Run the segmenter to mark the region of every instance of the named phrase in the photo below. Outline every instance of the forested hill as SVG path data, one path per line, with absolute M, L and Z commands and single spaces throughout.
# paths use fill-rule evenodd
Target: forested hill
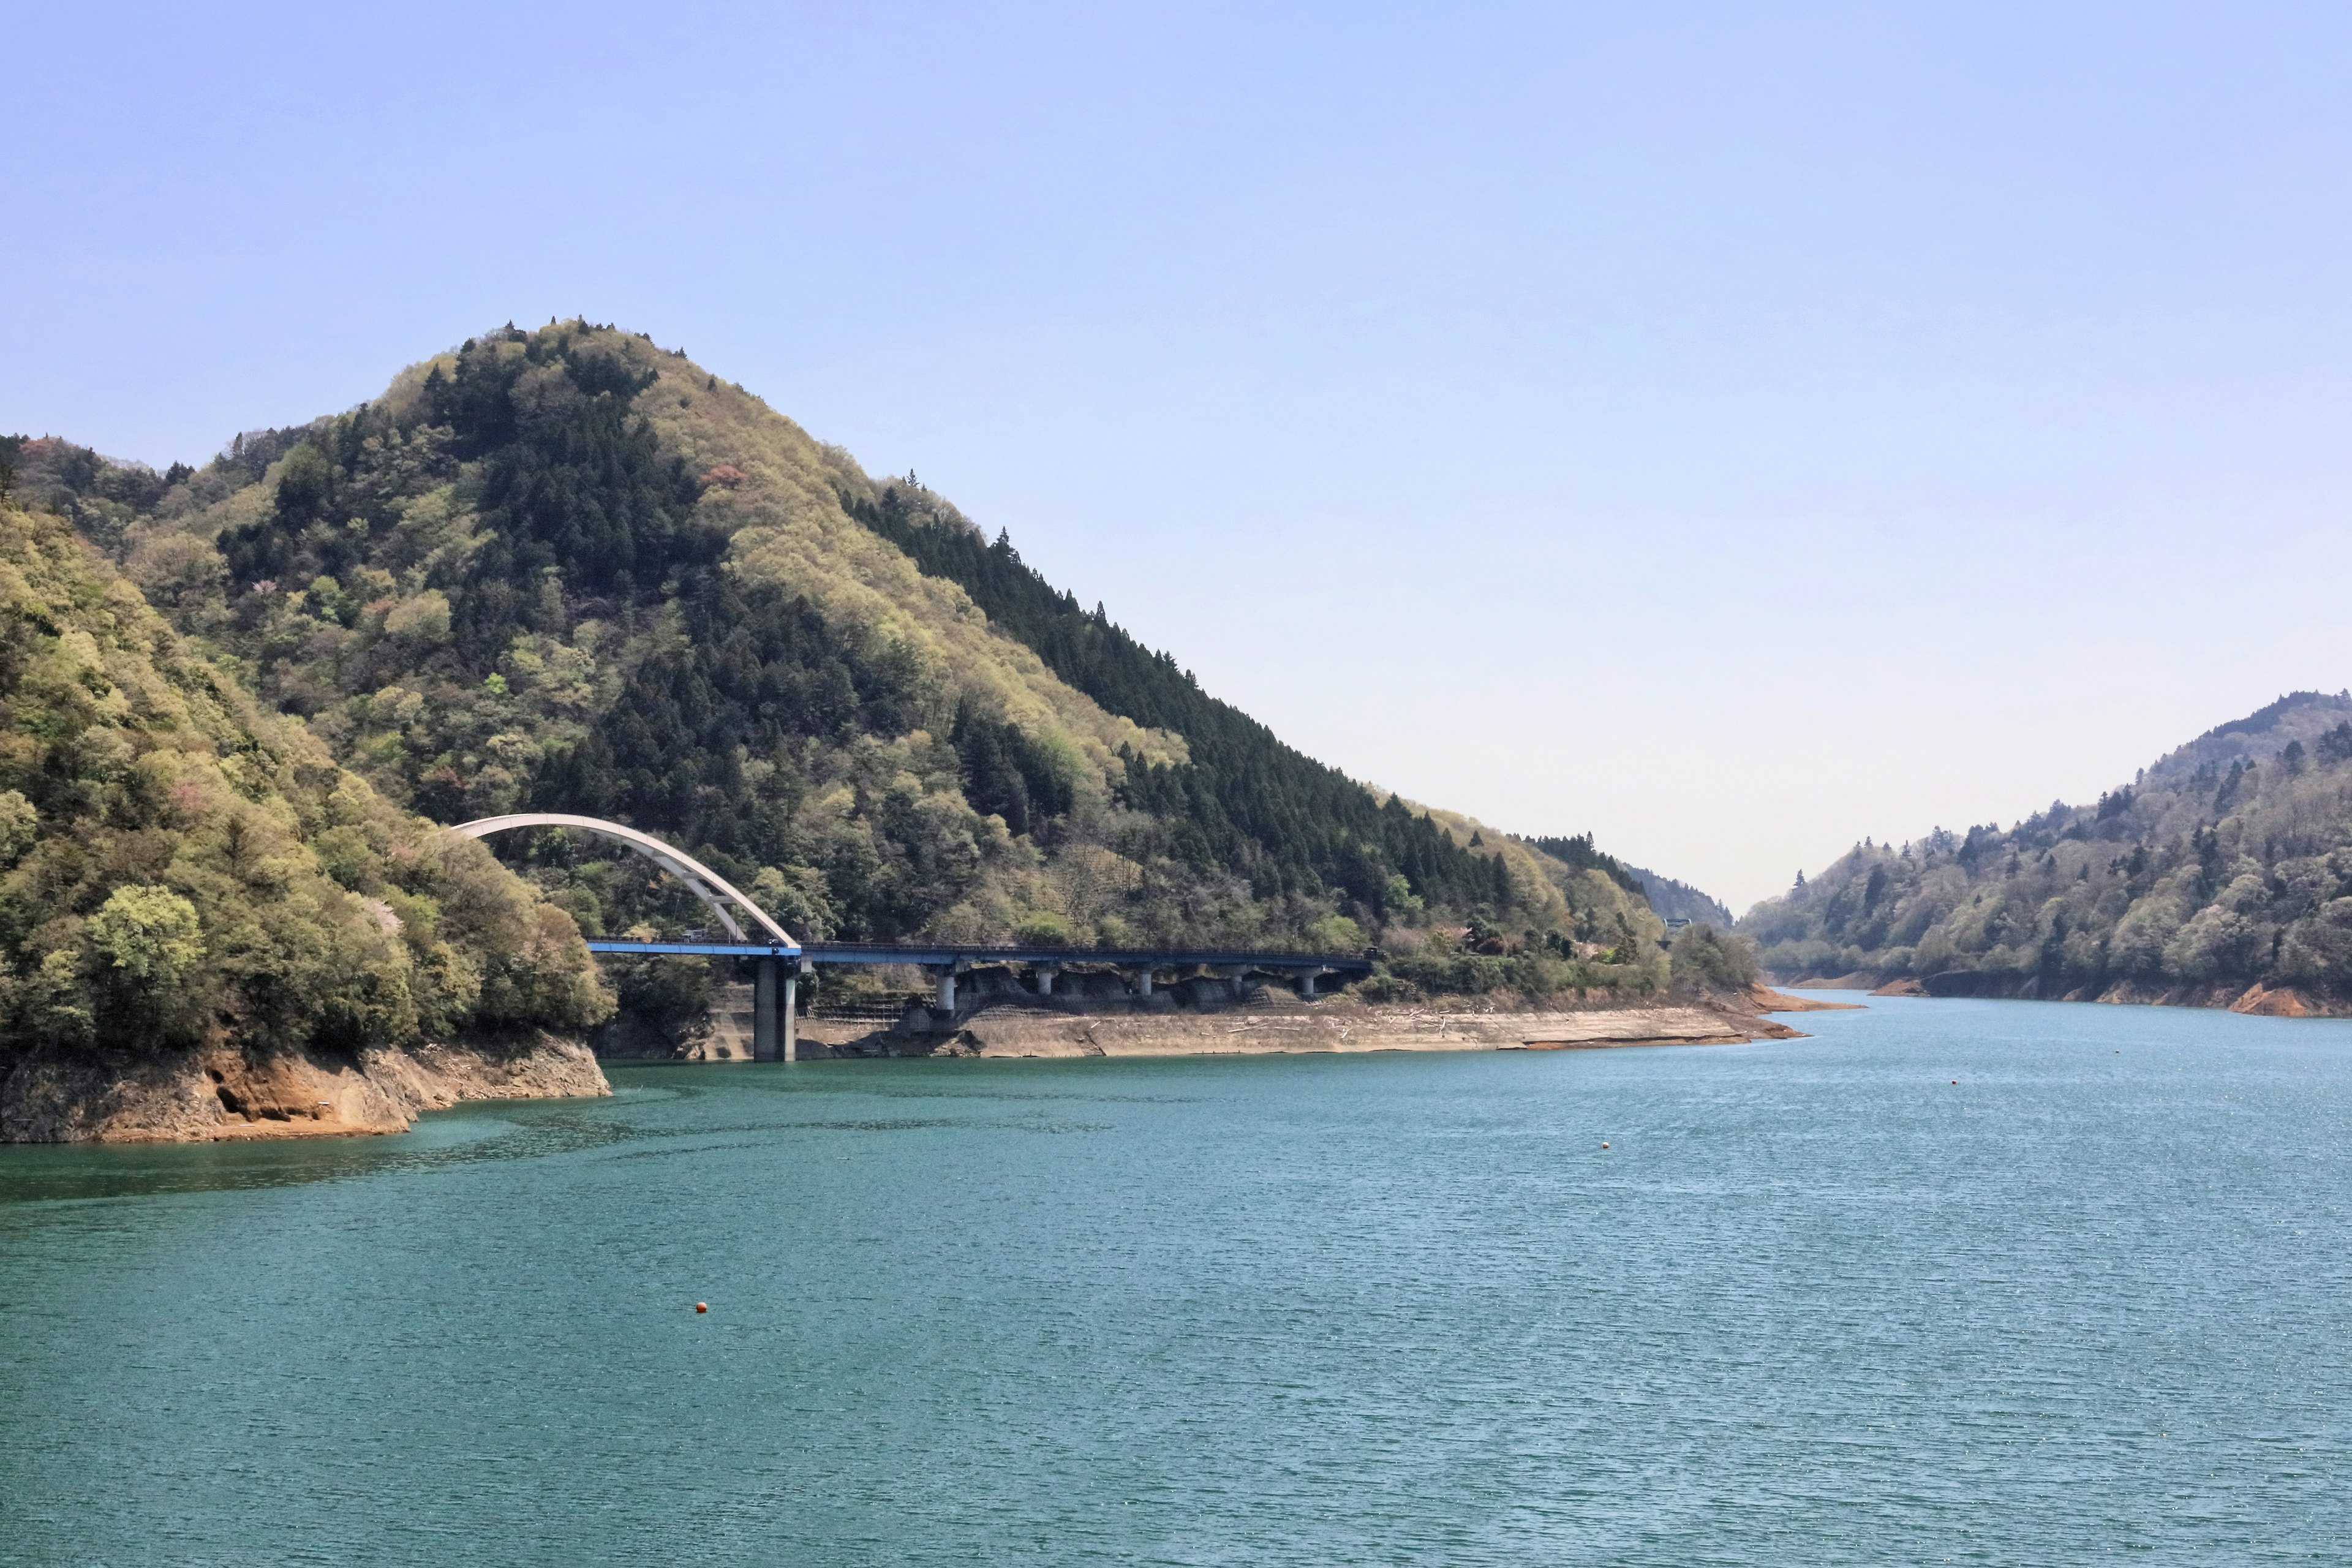
M 1631 870 L 1654 910 L 1663 918 L 1707 922 L 1729 930 L 1735 920 L 1727 905 L 1696 887 L 1646 869 L 1632 867 Z
M 1739 929 L 1759 942 L 1762 963 L 1787 980 L 1859 974 L 1874 981 L 1914 980 L 1932 994 L 2154 1000 L 2336 1010 L 2352 1002 L 2352 694 L 2296 693 L 2198 738 L 2088 805 L 2057 805 L 2005 830 L 1990 823 L 1957 834 L 1940 829 L 1903 847 L 1862 844 L 1817 877 L 1748 912 Z
M 1482 943 L 1563 954 L 1580 939 L 1634 956 L 1661 928 L 1636 889 L 1458 817 L 1370 790 L 1300 753 L 1034 573 L 929 490 L 870 476 L 750 395 L 637 335 L 572 322 L 492 333 L 404 372 L 382 397 L 345 414 L 241 437 L 211 464 L 155 474 L 47 439 L 2 451 L 29 502 L 58 512 L 117 559 L 157 608 L 390 798 L 444 822 L 526 807 L 611 816 L 678 841 L 745 886 L 803 935 L 1120 943 L 1194 941 L 1444 950 L 1466 925 Z M 638 869 L 549 837 L 520 850 L 529 874 L 590 932 L 662 928 L 694 916 Z
M 125 1060 L 232 1039 L 258 1050 L 315 1046 L 345 1053 L 540 1026 L 574 1031 L 596 1023 L 613 1009 L 573 921 L 500 867 L 480 845 L 436 832 L 334 763 L 304 728 L 265 710 L 142 602 L 137 592 L 53 517 L 28 513 L 0 499 L 0 1081 L 35 1053 Z

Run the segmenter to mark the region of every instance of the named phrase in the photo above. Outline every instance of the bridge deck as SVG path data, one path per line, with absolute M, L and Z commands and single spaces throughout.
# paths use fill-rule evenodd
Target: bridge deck
M 907 963 L 933 968 L 971 967 L 992 963 L 1064 965 L 1096 964 L 1117 967 L 1208 965 L 1214 966 L 1244 965 L 1275 970 L 1297 970 L 1315 966 L 1333 973 L 1363 973 L 1371 971 L 1371 962 L 1364 958 L 1307 953 L 1205 949 L 1147 950 L 969 945 L 808 942 L 797 945 L 725 942 L 643 942 L 595 939 L 587 943 L 592 952 L 620 954 L 795 957 L 808 963 L 858 964 Z

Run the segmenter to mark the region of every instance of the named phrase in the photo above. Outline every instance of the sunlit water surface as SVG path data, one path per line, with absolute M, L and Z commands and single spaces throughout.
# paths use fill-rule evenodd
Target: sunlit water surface
M 1874 1000 L 1870 1010 L 1798 1018 L 1814 1038 L 1739 1047 L 1584 1052 L 1044 1063 L 937 1061 L 615 1069 L 612 1100 L 474 1107 L 431 1117 L 409 1137 L 271 1147 L 0 1150 L 0 1563 L 2352 1563 L 2352 1359 L 2347 1359 L 2352 1026 L 2131 1007 Z

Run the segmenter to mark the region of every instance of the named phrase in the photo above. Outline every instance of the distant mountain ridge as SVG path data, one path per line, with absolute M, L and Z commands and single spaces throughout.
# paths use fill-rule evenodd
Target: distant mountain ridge
M 2352 1012 L 2352 696 L 2303 690 L 2204 733 L 2087 805 L 2058 804 L 2005 830 L 1991 823 L 1894 846 L 1862 843 L 1817 877 L 1748 911 L 1738 928 L 1758 943 L 1762 963 L 1785 981 L 1853 977 L 1930 993 L 2231 1005 L 2256 1012 Z

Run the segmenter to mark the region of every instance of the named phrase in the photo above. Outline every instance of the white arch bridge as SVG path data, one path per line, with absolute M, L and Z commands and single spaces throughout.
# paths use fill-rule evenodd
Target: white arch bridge
M 686 885 L 716 916 L 730 941 L 653 942 L 591 939 L 591 952 L 615 954 L 739 957 L 754 962 L 754 1058 L 796 1060 L 797 981 L 816 963 L 917 965 L 931 976 L 935 986 L 933 1025 L 951 1028 L 958 1015 L 957 977 L 982 965 L 1025 971 L 1031 992 L 1051 997 L 1058 974 L 1075 963 L 1116 969 L 1130 999 L 1149 998 L 1161 971 L 1197 972 L 1230 982 L 1236 992 L 1254 974 L 1279 976 L 1312 1000 L 1323 974 L 1367 974 L 1372 966 L 1369 958 L 1220 950 L 1120 950 L 920 943 L 802 943 L 741 891 L 696 858 L 652 836 L 608 820 L 563 814 L 532 813 L 496 816 L 457 825 L 451 831 L 476 839 L 511 830 L 558 827 L 585 833 L 641 855 Z

